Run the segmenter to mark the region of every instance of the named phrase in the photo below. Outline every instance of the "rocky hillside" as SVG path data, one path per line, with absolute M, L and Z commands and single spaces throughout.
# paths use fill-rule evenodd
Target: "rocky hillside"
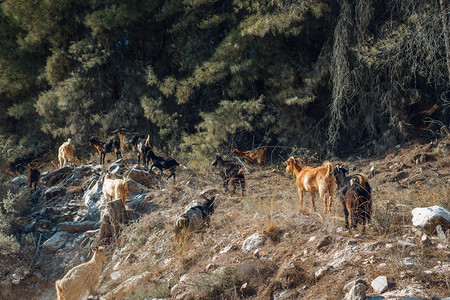
M 353 173 L 375 174 L 369 181 L 373 189 L 374 209 L 372 221 L 364 235 L 359 229 L 350 232 L 344 228 L 343 212 L 336 193 L 331 213 L 323 214 L 321 200 L 316 196 L 317 212 L 311 212 L 310 194 L 306 194 L 304 212 L 300 208 L 293 176 L 285 172 L 283 164 L 268 163 L 262 168 L 245 164 L 247 188 L 245 196 L 224 192 L 217 171 L 211 167 L 203 170 L 178 167 L 176 183 L 149 172 L 144 168 L 134 165 L 135 159 L 130 152 L 121 160 L 103 165 L 83 163 L 43 173 L 41 187 L 27 199 L 32 207 L 25 219 L 23 230 L 32 233 L 38 246 L 29 276 L 18 286 L 1 287 L 0 299 L 56 299 L 54 282 L 75 266 L 89 259 L 91 246 L 102 244 L 107 248 L 109 256 L 103 271 L 98 295 L 99 299 L 146 299 L 161 298 L 184 299 L 341 299 L 363 299 L 365 294 L 372 299 L 402 299 L 408 297 L 431 299 L 450 297 L 450 268 L 449 223 L 441 220 L 442 231 L 437 232 L 435 223 L 432 232 L 412 225 L 412 210 L 417 207 L 438 206 L 450 210 L 450 138 L 425 145 L 406 144 L 395 147 L 386 156 L 364 159 L 357 157 L 344 161 L 332 160 L 344 165 Z M 102 231 L 107 211 L 101 187 L 105 170 L 120 176 L 128 176 L 129 191 L 126 206 L 126 224 L 120 227 L 119 235 L 112 236 Z M 216 195 L 215 208 L 209 225 L 192 234 L 184 234 L 176 241 L 174 231 L 176 219 L 193 200 L 200 199 L 202 195 Z M 11 182 L 26 190 L 26 178 L 17 177 Z M 307 164 L 317 166 L 320 162 L 312 161 L 305 157 Z

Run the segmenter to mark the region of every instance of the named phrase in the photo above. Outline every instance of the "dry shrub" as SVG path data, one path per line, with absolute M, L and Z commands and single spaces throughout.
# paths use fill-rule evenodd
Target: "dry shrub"
M 188 284 L 192 287 L 193 291 L 192 295 L 193 299 L 239 299 L 236 289 L 236 282 L 235 275 L 233 271 L 227 268 L 221 268 L 211 273 L 207 274 L 201 274 L 190 280 Z
M 311 284 L 312 280 L 300 263 L 300 261 L 291 261 L 281 267 L 275 277 L 270 283 L 264 291 L 263 296 L 272 298 L 272 294 L 277 290 L 281 289 L 285 290 L 294 288 L 301 284 Z

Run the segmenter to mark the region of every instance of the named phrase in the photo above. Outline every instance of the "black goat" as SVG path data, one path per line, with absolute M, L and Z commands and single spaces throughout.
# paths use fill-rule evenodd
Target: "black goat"
M 371 188 L 366 178 L 362 174 L 357 174 L 346 176 L 348 170 L 338 165 L 330 174 L 335 175 L 336 183 L 339 189 L 339 198 L 342 204 L 345 218 L 345 227 L 349 229 L 349 224 L 348 220 L 349 214 L 355 214 L 351 217 L 352 223 L 352 227 L 355 228 L 357 223 L 353 221 L 364 221 L 363 225 L 364 227 L 363 231 L 365 231 L 365 220 L 370 221 L 372 204 L 371 193 Z M 347 195 L 350 189 L 351 186 L 351 190 L 348 196 Z
M 153 151 L 151 149 L 147 150 L 146 154 L 147 164 L 150 159 L 152 160 L 152 165 L 150 166 L 150 170 L 152 170 L 154 166 L 155 167 L 159 169 L 162 173 L 164 168 L 170 171 L 170 174 L 167 179 L 171 178 L 172 176 L 175 184 L 175 177 L 176 179 L 175 170 L 176 166 L 177 166 L 181 165 L 174 159 L 169 157 L 168 158 L 164 158 L 159 156 L 156 156 Z
M 143 164 L 144 166 L 148 166 L 147 153 L 147 151 L 151 149 L 150 140 L 150 136 L 148 135 L 147 139 L 146 139 L 141 136 L 136 135 L 132 136 L 129 143 L 130 143 L 132 151 L 136 152 L 137 154 L 138 161 L 138 165 L 140 165 L 141 156 L 142 158 Z
M 344 209 L 346 228 L 349 228 L 348 215 L 350 215 L 351 219 L 351 227 L 355 229 L 359 222 L 362 224 L 363 228 L 362 232 L 365 233 L 365 229 L 366 223 L 370 222 L 371 218 L 372 209 L 372 205 L 371 188 L 366 178 L 363 175 L 357 174 L 353 175 L 347 190 L 345 194 L 344 199 L 345 204 Z
M 233 186 L 233 193 L 236 189 L 237 184 L 240 184 L 242 191 L 242 196 L 244 196 L 245 186 L 245 179 L 244 172 L 240 165 L 232 161 L 227 161 L 223 160 L 219 154 L 216 154 L 214 161 L 213 160 L 212 165 L 217 167 L 219 169 L 220 175 L 223 181 L 223 185 L 226 192 L 228 189 L 228 184 L 229 180 Z
M 121 150 L 120 145 L 120 141 L 118 138 L 114 138 L 107 142 L 106 143 L 99 140 L 95 138 L 91 138 L 90 141 L 90 145 L 96 148 L 97 150 L 100 155 L 100 164 L 103 164 L 105 160 L 106 153 L 115 152 L 116 154 L 117 159 L 122 158 Z
M 213 196 L 209 199 L 208 199 L 200 205 L 194 206 L 185 211 L 181 216 L 177 219 L 175 229 L 175 234 L 178 235 L 183 229 L 185 230 L 194 231 L 199 229 L 204 225 L 209 226 L 210 217 L 214 211 L 215 207 L 215 196 Z
M 32 188 L 34 184 L 34 191 L 36 191 L 37 185 L 38 184 L 39 184 L 41 174 L 40 173 L 35 167 L 33 164 L 29 164 L 29 165 L 30 172 L 28 177 L 29 183 L 29 187 L 31 191 Z

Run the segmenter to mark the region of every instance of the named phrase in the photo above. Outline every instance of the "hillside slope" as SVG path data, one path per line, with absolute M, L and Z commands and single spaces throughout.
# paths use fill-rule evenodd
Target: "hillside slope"
M 186 299 L 343 299 L 346 294 L 345 285 L 359 278 L 365 282 L 368 296 L 380 296 L 369 284 L 380 275 L 387 276 L 389 289 L 381 294 L 385 299 L 449 297 L 450 251 L 448 242 L 440 240 L 436 234 L 429 235 L 432 245 L 424 245 L 421 241 L 422 234 L 412 227 L 411 212 L 412 208 L 438 205 L 450 210 L 450 138 L 424 145 L 406 144 L 393 149 L 387 156 L 334 162 L 345 165 L 353 173 L 369 174 L 371 168 L 375 167 L 375 176 L 369 180 L 373 190 L 374 212 L 371 224 L 364 235 L 358 230 L 351 232 L 345 230 L 342 210 L 335 194 L 331 214 L 322 214 L 322 200 L 316 197 L 317 212 L 311 212 L 310 194 L 306 194 L 304 211 L 300 211 L 294 177 L 284 171 L 284 165 L 267 164 L 264 168 L 246 165 L 246 196 L 224 192 L 216 169 L 198 170 L 178 168 L 176 183 L 151 176 L 139 184 L 131 185 L 127 209 L 134 212 L 135 219 L 122 228 L 121 236 L 107 246 L 110 255 L 102 275 L 99 291 L 100 299 L 140 299 L 161 298 Z M 69 232 L 61 230 L 61 222 L 99 220 L 104 204 L 99 188 L 102 171 L 109 169 L 122 174 L 132 167 L 117 163 L 101 166 L 83 165 L 71 169 L 51 188 L 60 191 L 50 195 L 50 186 L 42 188 L 29 218 L 35 222 L 34 232 L 41 237 L 33 269 L 25 282 L 2 292 L 4 299 L 55 299 L 54 280 L 61 278 L 72 267 L 86 260 L 89 255 L 89 246 L 95 243 L 100 230 Z M 173 230 L 176 219 L 192 200 L 201 198 L 200 193 L 208 190 L 216 194 L 216 207 L 209 226 L 176 242 Z M 56 232 L 63 232 L 64 245 L 52 248 L 43 243 Z M 243 243 L 250 237 L 254 238 L 253 245 L 246 242 L 244 251 Z M 130 163 L 134 160 L 129 153 L 125 158 Z M 307 160 L 307 165 L 319 165 Z M 89 207 L 90 200 L 97 204 Z

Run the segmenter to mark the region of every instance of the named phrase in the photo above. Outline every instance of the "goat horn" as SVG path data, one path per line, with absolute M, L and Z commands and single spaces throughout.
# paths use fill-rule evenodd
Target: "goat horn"
M 300 158 L 304 164 L 305 162 L 305 161 L 302 157 L 297 155 L 298 156 L 294 156 L 293 155 L 294 159 Z

